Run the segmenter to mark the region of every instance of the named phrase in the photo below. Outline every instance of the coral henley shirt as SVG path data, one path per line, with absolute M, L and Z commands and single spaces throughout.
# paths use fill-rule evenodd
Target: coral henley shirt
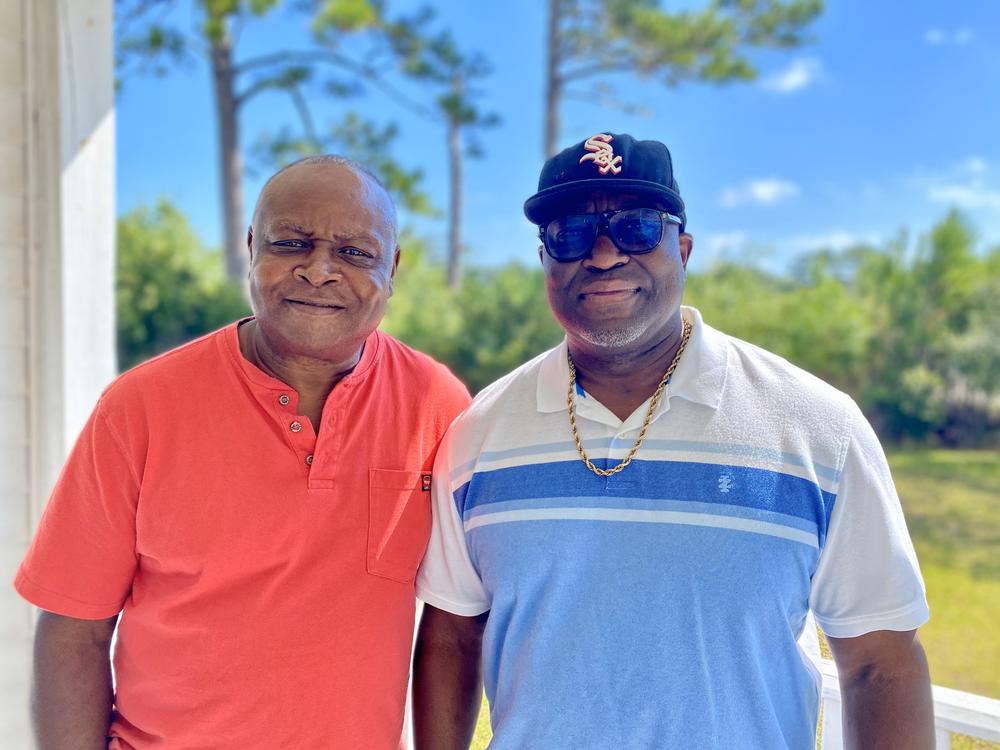
M 250 364 L 240 353 L 236 323 L 124 373 L 104 393 L 67 461 L 14 585 L 22 596 L 42 609 L 74 618 L 99 619 L 121 614 L 114 658 L 116 692 L 110 749 L 305 748 L 395 750 L 400 746 L 414 613 L 414 579 L 431 527 L 430 474 L 436 448 L 450 422 L 468 402 L 468 391 L 443 366 L 380 332 L 370 334 L 358 366 L 335 387 L 324 406 L 318 437 L 307 417 L 297 414 L 297 393 Z

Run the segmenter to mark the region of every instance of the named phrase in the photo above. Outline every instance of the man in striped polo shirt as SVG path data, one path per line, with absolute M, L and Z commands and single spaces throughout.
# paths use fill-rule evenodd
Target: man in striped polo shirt
M 426 605 L 418 641 L 414 693 L 418 750 L 468 748 L 484 677 L 496 750 L 543 748 L 712 748 L 764 750 L 813 748 L 821 681 L 803 643 L 815 637 L 811 614 L 828 636 L 843 687 L 845 735 L 851 748 L 932 748 L 932 705 L 926 661 L 915 631 L 929 617 L 923 584 L 883 452 L 869 424 L 849 397 L 770 353 L 714 330 L 681 301 L 692 242 L 668 149 L 661 143 L 601 132 L 548 160 L 524 212 L 540 229 L 542 262 L 551 309 L 567 334 L 563 343 L 485 389 L 451 428 L 435 463 L 433 535 L 416 586 Z

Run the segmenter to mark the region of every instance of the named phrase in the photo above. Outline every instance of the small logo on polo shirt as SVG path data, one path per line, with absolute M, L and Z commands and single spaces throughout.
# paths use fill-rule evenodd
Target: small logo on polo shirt
M 724 494 L 729 493 L 730 489 L 732 489 L 734 485 L 734 481 L 732 476 L 728 474 L 719 475 L 718 482 L 718 486 L 719 492 Z
M 432 474 L 423 474 L 421 477 L 421 489 L 426 492 L 430 491 L 431 487 Z

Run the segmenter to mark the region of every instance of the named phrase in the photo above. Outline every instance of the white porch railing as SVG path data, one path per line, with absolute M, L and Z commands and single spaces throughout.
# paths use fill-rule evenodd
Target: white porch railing
M 953 733 L 990 741 L 1000 743 L 1000 700 L 993 699 L 933 685 L 933 692 L 937 750 L 951 750 Z M 832 661 L 823 659 L 823 721 L 822 744 L 823 750 L 843 750 L 843 738 L 841 724 L 841 697 L 836 667 Z

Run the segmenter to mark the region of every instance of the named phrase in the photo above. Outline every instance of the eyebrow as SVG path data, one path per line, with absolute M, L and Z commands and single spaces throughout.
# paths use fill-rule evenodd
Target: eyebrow
M 293 222 L 282 220 L 276 221 L 276 228 L 281 229 L 285 229 L 310 238 L 314 237 L 315 233 Z M 338 239 L 345 240 L 355 239 L 378 243 L 381 242 L 376 235 L 366 232 L 355 233 L 347 232 L 342 235 L 338 235 Z
M 277 222 L 276 227 L 289 230 L 298 234 L 311 237 L 313 233 L 310 231 L 294 223 L 282 220 Z

